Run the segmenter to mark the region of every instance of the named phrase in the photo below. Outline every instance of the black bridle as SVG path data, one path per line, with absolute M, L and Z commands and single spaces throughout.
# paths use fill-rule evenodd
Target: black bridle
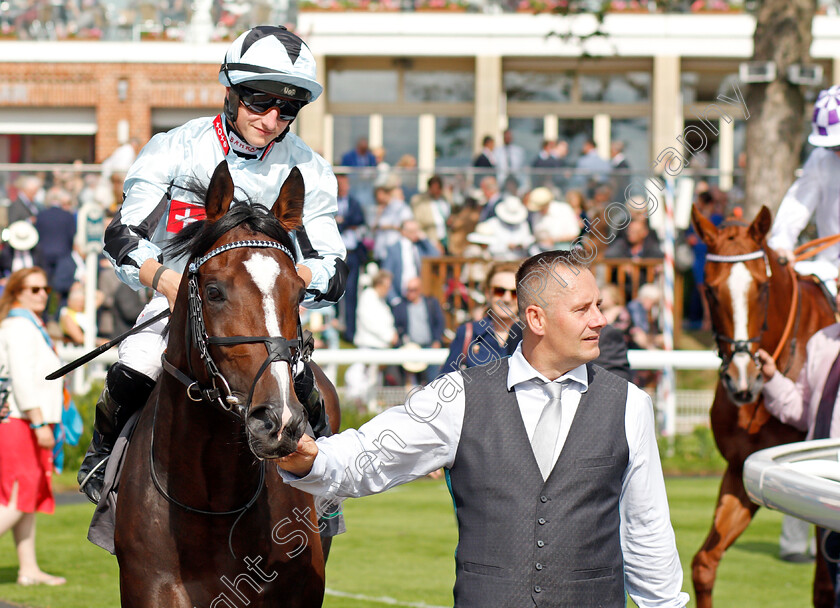
M 293 370 L 300 360 L 304 359 L 302 330 L 299 317 L 297 321 L 297 336 L 293 341 L 283 337 L 259 336 L 234 336 L 226 337 L 208 336 L 203 313 L 201 295 L 198 284 L 198 272 L 200 267 L 210 259 L 222 253 L 238 248 L 268 248 L 281 250 L 294 262 L 296 257 L 287 247 L 275 241 L 259 240 L 243 240 L 229 243 L 212 250 L 203 256 L 195 259 L 188 266 L 188 320 L 185 330 L 185 340 L 189 373 L 185 373 L 170 363 L 164 353 L 161 358 L 164 370 L 186 386 L 187 397 L 194 402 L 204 402 L 218 406 L 227 412 L 236 412 L 243 420 L 249 409 L 257 383 L 271 363 L 281 361 L 287 362 Z M 210 354 L 209 345 L 229 346 L 259 343 L 265 344 L 267 354 L 252 383 L 245 404 L 233 394 L 227 381 Z M 265 486 L 265 462 L 260 461 L 260 476 L 256 491 L 244 506 L 234 509 L 222 511 L 203 510 L 188 506 L 171 496 L 165 489 L 157 476 L 154 459 L 154 440 L 159 398 L 159 392 L 154 411 L 151 434 L 150 457 L 151 477 L 158 492 L 170 503 L 190 513 L 220 516 L 239 515 L 232 525 L 229 540 L 229 548 L 235 560 L 232 544 L 233 529 L 244 514 L 256 501 Z M 190 353 L 193 348 L 197 351 L 204 366 L 209 383 L 202 383 L 196 378 Z
M 204 384 L 196 380 L 191 358 L 187 356 L 189 375 L 185 374 L 166 359 L 165 352 L 162 358 L 163 368 L 187 387 L 187 396 L 193 401 L 214 403 L 230 413 L 236 408 L 241 417 L 247 413 L 258 381 L 272 362 L 286 361 L 293 369 L 301 358 L 303 339 L 299 317 L 297 323 L 297 336 L 293 341 L 283 337 L 257 336 L 236 336 L 224 337 L 208 336 L 203 314 L 201 296 L 198 285 L 198 270 L 206 262 L 217 255 L 236 248 L 271 248 L 283 251 L 294 263 L 295 257 L 285 246 L 274 241 L 258 240 L 244 240 L 232 242 L 217 248 L 191 262 L 188 267 L 188 321 L 185 331 L 187 351 L 194 347 L 203 363 L 209 382 Z M 209 351 L 210 345 L 229 346 L 262 343 L 266 347 L 267 355 L 253 381 L 244 405 L 232 392 L 229 384 L 214 361 Z

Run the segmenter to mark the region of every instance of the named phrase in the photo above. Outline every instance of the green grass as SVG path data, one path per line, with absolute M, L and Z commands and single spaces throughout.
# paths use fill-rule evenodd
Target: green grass
M 388 596 L 403 603 L 422 602 L 434 606 L 451 606 L 451 589 L 454 579 L 455 525 L 450 498 L 442 481 L 422 480 L 376 496 L 345 502 L 349 532 L 335 541 L 327 572 L 327 588 L 372 597 Z M 10 534 L 0 539 L 0 599 L 37 608 L 107 608 L 119 606 L 116 559 L 84 540 L 92 505 L 59 506 L 55 516 L 38 516 L 39 559 L 44 570 L 68 577 L 68 584 L 60 588 L 18 588 L 14 583 L 17 565 Z M 809 606 L 813 567 L 785 563 L 777 559 L 781 514 L 761 509 L 753 523 L 735 546 L 728 551 L 720 569 L 714 597 L 717 607 L 795 608 Z M 670 505 L 685 577 L 682 588 L 692 595 L 689 569 L 691 558 L 708 532 L 719 479 L 709 478 L 669 478 L 667 483 Z M 328 595 L 325 608 L 375 608 L 383 604 Z

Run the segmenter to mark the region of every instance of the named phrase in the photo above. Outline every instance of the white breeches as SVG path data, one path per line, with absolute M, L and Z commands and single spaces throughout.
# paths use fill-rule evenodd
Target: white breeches
M 119 361 L 134 370 L 156 381 L 162 370 L 161 356 L 167 346 L 167 337 L 163 335 L 170 318 L 166 316 L 139 332 L 131 335 L 121 342 L 119 346 Z M 145 307 L 138 317 L 135 326 L 154 316 L 168 307 L 168 302 L 165 296 L 156 293 L 152 299 Z

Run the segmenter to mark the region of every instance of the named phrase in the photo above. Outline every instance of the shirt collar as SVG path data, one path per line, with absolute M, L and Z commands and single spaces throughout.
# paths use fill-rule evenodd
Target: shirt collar
M 509 365 L 507 381 L 507 387 L 510 392 L 517 385 L 537 379 L 545 382 L 549 382 L 548 378 L 539 372 L 527 361 L 522 352 L 522 344 L 520 343 L 509 359 Z M 581 392 L 588 390 L 588 376 L 586 365 L 584 364 L 571 370 L 563 375 L 555 381 L 569 380 L 578 383 L 582 388 Z

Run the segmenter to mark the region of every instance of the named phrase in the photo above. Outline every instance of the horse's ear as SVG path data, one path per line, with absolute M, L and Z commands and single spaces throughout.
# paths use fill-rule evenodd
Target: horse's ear
M 300 170 L 294 166 L 286 179 L 272 208 L 272 212 L 287 232 L 291 232 L 302 225 L 302 221 L 305 193 L 305 186 Z
M 772 225 L 772 216 L 770 211 L 766 206 L 762 206 L 749 228 L 749 234 L 756 242 L 760 243 L 764 240 Z
M 205 202 L 206 220 L 211 223 L 215 222 L 226 214 L 233 199 L 234 185 L 226 161 L 223 160 L 216 168 L 214 172 L 209 185 Z
M 701 213 L 696 205 L 693 205 L 691 209 L 691 217 L 694 228 L 699 237 L 709 246 L 714 242 L 719 232 L 717 227 Z

